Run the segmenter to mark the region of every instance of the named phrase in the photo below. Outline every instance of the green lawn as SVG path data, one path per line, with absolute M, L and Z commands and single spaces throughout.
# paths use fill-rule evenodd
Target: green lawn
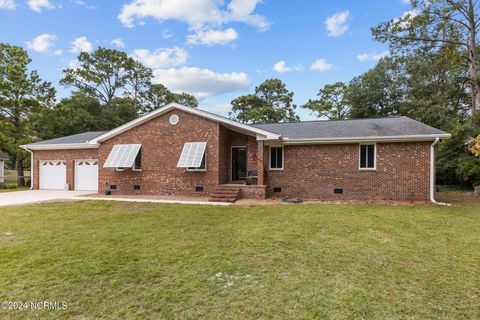
M 0 208 L 0 300 L 19 301 L 67 301 L 68 309 L 59 311 L 0 311 L 0 319 L 132 319 L 136 318 L 157 319 L 381 319 L 480 319 L 480 202 L 458 202 L 451 208 L 428 205 L 404 206 L 370 205 L 293 205 L 254 207 L 233 206 L 229 207 L 166 205 L 87 201 Z
M 12 188 L 2 189 L 0 187 L 0 193 L 10 192 L 23 191 L 28 190 L 31 188 L 29 187 L 16 187 Z

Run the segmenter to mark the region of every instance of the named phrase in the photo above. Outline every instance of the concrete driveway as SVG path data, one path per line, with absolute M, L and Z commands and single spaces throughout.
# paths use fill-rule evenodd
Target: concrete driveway
M 74 191 L 52 190 L 27 190 L 29 191 L 8 192 L 0 193 L 0 206 L 17 205 L 51 201 L 74 200 L 86 200 L 79 196 L 90 194 L 92 194 L 92 191 Z
M 196 201 L 168 200 L 149 199 L 141 198 L 103 197 L 89 197 L 85 195 L 96 193 L 91 191 L 74 191 L 52 190 L 27 190 L 29 191 L 8 192 L 0 193 L 0 206 L 6 206 L 27 204 L 52 201 L 78 201 L 82 200 L 109 201 L 137 202 L 158 203 L 192 204 L 195 205 L 212 205 L 223 206 L 230 205 L 230 203 L 218 202 Z

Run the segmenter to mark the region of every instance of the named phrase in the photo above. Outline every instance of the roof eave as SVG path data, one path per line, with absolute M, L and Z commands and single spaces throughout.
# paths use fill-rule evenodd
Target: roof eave
M 366 143 L 371 142 L 371 143 L 378 142 L 413 142 L 430 141 L 434 141 L 438 138 L 443 139 L 447 139 L 451 137 L 451 135 L 447 133 L 440 134 L 416 135 L 383 136 L 377 137 L 353 137 L 331 138 L 326 138 L 320 139 L 316 138 L 308 139 L 295 139 L 283 138 L 283 144 L 328 144 L 351 143 L 358 143 L 362 142 Z
M 22 145 L 20 146 L 24 149 L 33 150 L 60 150 L 81 149 L 97 149 L 100 145 L 96 143 L 68 143 L 66 144 L 32 144 Z

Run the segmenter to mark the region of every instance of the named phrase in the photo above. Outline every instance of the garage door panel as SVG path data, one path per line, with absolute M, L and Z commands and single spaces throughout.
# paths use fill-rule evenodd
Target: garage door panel
M 40 161 L 39 166 L 39 171 L 40 181 L 39 188 L 46 190 L 64 190 L 66 183 L 66 162 L 59 160 L 49 160 L 47 161 Z
M 77 160 L 75 163 L 75 190 L 84 191 L 93 191 L 98 192 L 98 160 Z

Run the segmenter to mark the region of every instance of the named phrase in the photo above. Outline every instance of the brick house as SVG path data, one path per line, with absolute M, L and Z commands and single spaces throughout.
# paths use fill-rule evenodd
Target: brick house
M 210 197 L 214 200 L 234 200 L 239 197 L 264 199 L 270 197 L 297 197 L 305 199 L 340 200 L 407 200 L 411 201 L 434 200 L 434 145 L 441 139 L 450 138 L 449 134 L 406 117 L 335 121 L 311 121 L 292 123 L 246 125 L 208 112 L 172 103 L 108 132 L 89 132 L 21 146 L 32 153 L 32 189 L 56 189 L 87 190 L 102 193 L 107 190 L 119 195 L 160 195 L 197 197 Z

